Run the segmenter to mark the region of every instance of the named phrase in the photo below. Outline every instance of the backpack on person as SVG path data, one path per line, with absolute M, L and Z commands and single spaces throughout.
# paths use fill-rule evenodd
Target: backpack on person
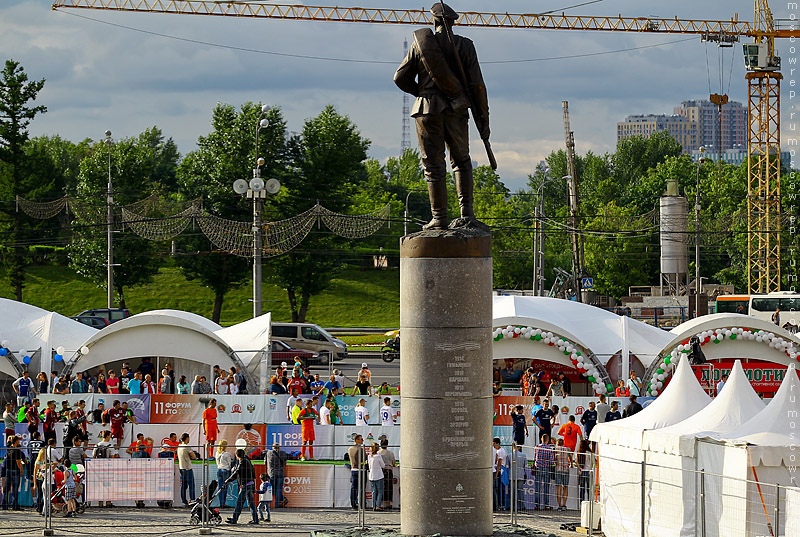
M 108 446 L 96 445 L 92 452 L 92 458 L 96 459 L 99 458 L 108 458 Z

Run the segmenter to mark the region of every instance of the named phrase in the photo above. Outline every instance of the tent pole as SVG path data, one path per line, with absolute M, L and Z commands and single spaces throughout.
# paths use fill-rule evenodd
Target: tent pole
M 641 508 L 640 533 L 641 537 L 646 537 L 645 521 L 646 517 L 646 511 L 645 507 L 646 499 L 646 450 L 643 455 L 644 455 L 643 460 L 641 464 L 641 499 L 640 510 Z

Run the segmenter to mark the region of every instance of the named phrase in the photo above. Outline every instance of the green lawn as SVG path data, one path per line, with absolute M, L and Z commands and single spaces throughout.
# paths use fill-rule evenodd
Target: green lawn
M 306 321 L 328 327 L 395 327 L 399 325 L 399 269 L 369 270 L 348 267 L 334 279 L 329 289 L 320 295 L 312 297 Z M 60 266 L 31 266 L 28 272 L 23 297 L 24 302 L 71 317 L 85 309 L 106 307 L 106 291 L 81 277 L 68 268 Z M 213 294 L 195 281 L 187 281 L 177 267 L 163 267 L 151 284 L 126 290 L 126 304 L 133 313 L 159 309 L 177 309 L 193 312 L 210 318 L 213 307 Z M 226 294 L 220 324 L 231 325 L 252 317 L 251 288 L 249 284 Z M 263 310 L 272 312 L 274 321 L 291 321 L 286 292 L 265 281 L 263 285 Z M 14 298 L 13 291 L 4 272 L 0 270 L 0 297 Z

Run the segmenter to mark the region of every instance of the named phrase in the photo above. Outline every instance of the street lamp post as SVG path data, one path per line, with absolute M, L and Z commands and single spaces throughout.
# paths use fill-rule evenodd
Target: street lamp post
M 114 308 L 113 273 L 113 192 L 111 170 L 111 149 L 113 141 L 111 137 L 112 133 L 110 130 L 105 130 L 105 141 L 108 151 L 108 170 L 107 193 L 107 308 Z
M 262 205 L 267 193 L 276 194 L 280 188 L 280 183 L 275 179 L 270 179 L 266 184 L 261 178 L 261 168 L 266 162 L 264 158 L 258 156 L 259 146 L 259 135 L 261 130 L 269 125 L 269 120 L 264 117 L 270 110 L 269 105 L 262 105 L 260 114 L 257 121 L 255 135 L 255 158 L 256 165 L 253 169 L 253 177 L 249 182 L 243 179 L 236 180 L 232 186 L 235 192 L 253 201 L 253 224 L 252 228 L 253 238 L 253 318 L 257 317 L 263 314 L 262 297 L 262 266 L 263 244 L 262 217 Z
M 544 209 L 543 190 L 544 186 L 552 181 L 570 179 L 571 175 L 566 175 L 560 178 L 551 177 L 542 181 L 537 190 L 537 195 L 538 201 L 535 207 L 534 219 L 536 228 L 534 236 L 535 240 L 534 251 L 533 288 L 533 296 L 542 296 L 542 283 L 544 279 L 543 273 L 544 257 L 544 242 L 545 238 L 544 221 Z M 545 174 L 549 173 L 549 168 L 546 168 Z

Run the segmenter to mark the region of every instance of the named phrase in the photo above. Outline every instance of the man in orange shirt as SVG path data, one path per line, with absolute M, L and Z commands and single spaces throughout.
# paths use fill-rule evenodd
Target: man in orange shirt
M 574 452 L 578 442 L 578 437 L 583 438 L 580 426 L 576 425 L 574 415 L 569 415 L 568 422 L 561 426 L 558 432 L 559 436 L 562 436 L 564 440 L 564 445 L 570 452 Z
M 301 460 L 305 460 L 306 445 L 308 446 L 309 454 L 309 459 L 313 459 L 313 442 L 315 439 L 315 435 L 314 422 L 319 420 L 319 415 L 315 409 L 312 400 L 307 400 L 305 409 L 300 412 L 298 416 L 298 420 L 302 426 L 302 437 L 303 443 L 301 449 Z
M 207 444 L 209 444 L 208 449 L 208 459 L 214 459 L 214 445 L 216 442 L 219 430 L 217 420 L 216 399 L 211 398 L 208 406 L 203 413 L 203 426 Z

